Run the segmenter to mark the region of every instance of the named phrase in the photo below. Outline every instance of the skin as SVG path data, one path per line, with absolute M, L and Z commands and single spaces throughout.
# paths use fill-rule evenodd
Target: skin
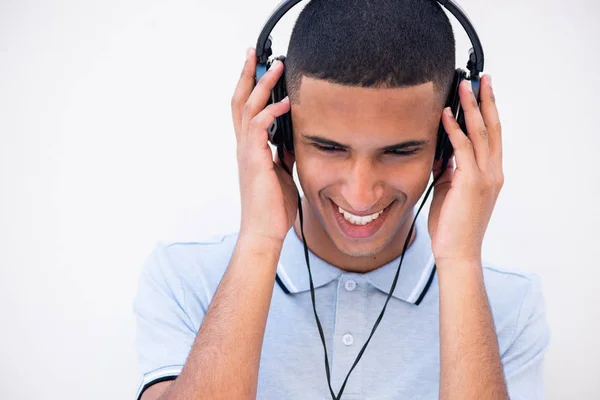
M 294 122 L 294 146 L 298 175 L 304 192 L 303 207 L 305 218 L 304 230 L 309 248 L 322 259 L 347 271 L 366 272 L 375 269 L 399 256 L 413 219 L 412 209 L 425 189 L 432 170 L 436 139 L 442 107 L 436 100 L 433 82 L 405 88 L 362 88 L 333 84 L 327 81 L 303 77 L 298 103 L 292 105 L 292 118 Z M 363 213 L 372 214 L 390 206 L 385 224 L 372 236 L 364 239 L 352 239 L 344 235 L 335 219 L 338 206 L 353 214 Z M 421 141 L 425 144 L 404 149 L 416 152 L 410 155 L 397 155 L 383 148 L 408 141 Z M 309 138 L 314 135 L 347 146 L 333 151 L 325 151 L 320 144 Z M 299 218 L 293 227 L 301 238 Z
M 434 189 L 428 227 L 437 266 L 440 291 L 440 399 L 508 399 L 492 316 L 485 290 L 481 261 L 481 247 L 486 229 L 503 182 L 501 138 L 501 127 L 489 76 L 482 77 L 480 109 L 466 81 L 459 88 L 469 135 L 462 132 L 452 116 L 443 113 L 431 83 L 405 88 L 353 88 L 304 77 L 300 90 L 299 102 L 291 107 L 288 100 L 265 107 L 270 91 L 284 70 L 279 62 L 254 86 L 255 56 L 250 48 L 242 75 L 232 99 L 232 114 L 236 134 L 242 213 L 239 238 L 232 259 L 211 303 L 181 375 L 173 382 L 162 382 L 144 392 L 143 400 L 203 398 L 256 398 L 259 361 L 277 264 L 285 236 L 292 226 L 299 235 L 297 192 L 291 177 L 285 173 L 278 158 L 273 159 L 267 140 L 267 130 L 276 117 L 292 109 L 295 153 L 287 153 L 284 159 L 290 171 L 295 162 L 303 191 L 304 229 L 309 247 L 316 255 L 345 270 L 362 272 L 372 270 L 399 256 L 413 216 L 412 209 L 425 189 L 432 172 L 437 176 L 441 163 L 434 162 L 435 138 L 440 118 L 447 130 L 456 156 Z M 351 212 L 371 214 L 391 205 L 389 214 L 379 231 L 370 238 L 358 240 L 347 237 L 337 228 L 330 200 Z M 413 155 L 397 156 L 381 149 L 408 140 L 424 141 Z M 330 153 L 314 147 L 314 135 L 344 145 L 343 151 Z

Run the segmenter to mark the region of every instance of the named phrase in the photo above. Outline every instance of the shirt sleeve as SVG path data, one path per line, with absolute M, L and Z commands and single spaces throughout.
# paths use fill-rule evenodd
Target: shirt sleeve
M 530 283 L 523 299 L 518 316 L 512 343 L 502 356 L 502 361 L 510 400 L 536 400 L 545 399 L 545 390 L 543 374 L 543 360 L 550 341 L 550 331 L 547 323 L 544 298 L 542 292 L 540 278 L 533 273 L 530 277 Z
M 162 242 L 158 242 L 144 262 L 138 284 L 137 292 L 133 302 L 133 310 L 136 320 L 136 335 L 135 340 L 139 369 L 141 373 L 141 382 L 138 388 L 136 398 L 140 399 L 144 390 L 156 383 L 167 380 L 173 380 L 180 374 L 194 342 L 197 330 L 193 326 L 191 319 L 186 312 L 185 293 L 183 283 L 172 260 L 169 255 L 169 246 Z

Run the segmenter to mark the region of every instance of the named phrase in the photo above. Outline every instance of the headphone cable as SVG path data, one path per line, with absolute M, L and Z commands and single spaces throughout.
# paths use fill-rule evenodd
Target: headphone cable
M 436 183 L 444 173 L 446 168 L 442 168 L 439 174 L 433 181 L 428 189 L 424 198 L 413 220 L 403 247 L 402 253 L 396 274 L 382 310 L 377 319 L 367 340 L 363 346 L 348 373 L 336 397 L 331 385 L 331 376 L 326 345 L 322 326 L 319 319 L 316 308 L 314 287 L 309 259 L 308 249 L 303 228 L 303 214 L 300 194 L 298 194 L 298 208 L 300 221 L 300 225 L 304 248 L 304 253 L 308 271 L 313 309 L 324 351 L 325 370 L 330 393 L 333 400 L 340 400 L 350 375 L 360 360 L 382 319 L 392 294 L 395 290 L 404 256 L 414 229 L 417 218 Z M 281 146 L 277 146 L 278 153 L 283 169 L 293 178 L 293 176 L 283 161 L 284 154 Z M 447 166 L 448 160 L 444 159 L 443 166 Z

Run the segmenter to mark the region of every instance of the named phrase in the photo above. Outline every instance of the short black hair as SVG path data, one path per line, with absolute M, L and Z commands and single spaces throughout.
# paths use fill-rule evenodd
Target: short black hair
M 291 102 L 298 102 L 301 77 L 305 76 L 351 86 L 392 88 L 412 86 L 432 81 L 440 100 L 440 104 L 444 105 L 452 83 L 456 66 L 455 57 L 455 40 L 452 26 L 441 5 L 436 0 L 311 0 L 300 13 L 292 32 L 286 59 L 286 83 Z

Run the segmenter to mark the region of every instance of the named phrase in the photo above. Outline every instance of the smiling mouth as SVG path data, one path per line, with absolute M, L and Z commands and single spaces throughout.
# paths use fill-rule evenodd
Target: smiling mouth
M 374 235 L 383 225 L 389 213 L 390 208 L 394 202 L 391 203 L 382 210 L 373 214 L 362 216 L 357 216 L 344 210 L 330 199 L 334 218 L 340 231 L 347 237 L 354 240 L 357 239 L 366 239 Z
M 374 213 L 370 215 L 362 216 L 355 215 L 343 209 L 339 206 L 337 206 L 340 214 L 344 216 L 345 220 L 354 225 L 360 225 L 358 226 L 366 225 L 377 219 L 385 210 L 385 208 L 378 212 Z

